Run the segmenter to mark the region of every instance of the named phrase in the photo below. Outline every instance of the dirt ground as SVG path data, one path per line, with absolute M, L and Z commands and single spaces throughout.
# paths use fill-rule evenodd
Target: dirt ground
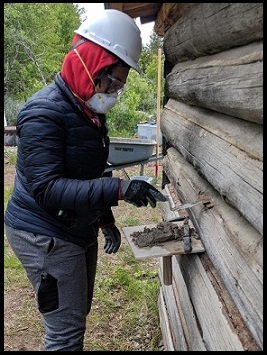
M 23 287 L 12 290 L 12 292 L 5 292 L 4 297 L 4 351 L 42 351 L 43 346 L 42 342 L 43 330 L 41 326 L 40 316 L 37 310 L 35 298 L 33 291 L 29 286 Z M 14 165 L 9 165 L 5 159 L 4 166 L 4 188 L 13 186 L 15 168 L 14 170 Z M 129 340 L 129 348 L 134 348 L 135 346 L 137 350 L 146 349 L 146 339 L 143 339 L 141 335 L 139 337 L 138 332 Z M 155 170 L 155 162 L 149 166 L 145 165 L 145 173 L 151 171 L 153 174 Z M 30 313 L 33 320 L 31 323 L 23 321 L 25 316 L 23 312 L 27 312 Z M 100 249 L 99 260 L 105 256 L 103 249 L 101 246 L 102 241 L 100 241 Z M 116 331 L 116 320 L 113 325 L 109 325 L 110 333 Z M 153 331 L 154 325 L 150 324 L 147 333 Z M 117 206 L 117 213 L 125 213 L 122 206 L 122 210 L 121 212 Z M 123 237 L 122 244 L 127 242 Z M 155 261 L 151 261 L 151 263 L 157 263 L 156 259 Z M 159 175 L 161 171 L 161 167 L 159 167 Z M 149 220 L 149 216 L 145 216 L 148 220 Z M 108 337 L 109 333 L 104 335 Z M 89 333 L 89 337 L 93 336 Z
M 7 187 L 11 187 L 13 185 L 14 179 L 14 165 L 11 165 L 7 163 L 5 163 L 4 166 L 4 186 Z

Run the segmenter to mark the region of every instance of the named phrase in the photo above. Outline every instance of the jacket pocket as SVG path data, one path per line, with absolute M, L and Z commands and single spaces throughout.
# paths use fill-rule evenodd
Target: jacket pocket
M 38 290 L 38 308 L 41 313 L 44 313 L 53 311 L 57 309 L 58 309 L 59 303 L 58 298 L 58 294 L 57 279 L 52 276 L 52 275 L 44 273 L 41 277 L 41 283 Z

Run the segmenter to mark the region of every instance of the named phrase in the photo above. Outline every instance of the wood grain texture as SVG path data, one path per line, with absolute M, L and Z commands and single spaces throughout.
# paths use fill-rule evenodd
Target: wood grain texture
M 196 314 L 188 289 L 176 257 L 173 257 L 173 282 L 172 286 L 176 301 L 177 306 L 177 310 L 180 315 L 181 321 L 188 346 L 188 351 L 207 351 L 207 349 L 203 337 L 203 333 L 198 321 L 198 314 Z M 161 267 L 161 263 L 159 263 L 159 267 Z M 200 296 L 202 291 L 200 290 Z M 201 317 L 205 315 L 200 315 Z
M 237 332 L 228 318 L 228 314 L 224 314 L 224 308 L 220 299 L 214 289 L 212 284 L 208 278 L 198 256 L 190 258 L 186 257 L 182 260 L 180 265 L 182 268 L 183 275 L 191 301 L 192 301 L 197 318 L 200 325 L 203 339 L 208 351 L 244 351 L 244 349 Z
M 255 228 L 236 210 L 230 206 L 222 199 L 218 193 L 204 178 L 200 176 L 191 164 L 187 162 L 179 152 L 171 146 L 163 160 L 163 168 L 182 201 L 193 201 L 201 190 L 207 197 L 209 197 L 214 207 L 210 209 L 205 209 L 201 205 L 197 205 L 189 210 L 191 219 L 204 245 L 206 252 L 224 283 L 235 304 L 259 347 L 262 347 L 263 341 L 263 238 Z
M 180 17 L 185 15 L 195 4 L 196 3 L 162 3 L 162 5 L 157 15 L 157 17 L 155 21 L 154 29 L 155 33 L 159 36 L 163 36 L 166 32 Z
M 171 334 L 172 334 L 170 326 L 169 321 L 168 313 L 166 308 L 162 290 L 160 287 L 159 291 L 158 302 L 159 315 L 161 332 L 164 346 L 164 351 L 175 351 Z
M 224 200 L 239 211 L 262 235 L 263 231 L 263 143 L 263 131 L 262 126 L 203 109 L 170 99 L 163 110 L 161 120 L 161 130 L 168 143 L 181 153 L 185 159 L 193 165 L 197 172 L 207 180 L 219 193 Z
M 239 46 L 243 46 L 255 41 L 263 40 L 263 3 L 198 3 L 176 21 L 165 34 L 164 39 L 164 51 L 166 59 L 170 62 L 174 64 L 204 56 L 214 54 L 232 48 Z
M 166 83 L 165 88 L 167 97 L 185 102 L 190 105 L 201 107 L 263 125 L 263 43 L 260 41 L 255 43 L 240 47 L 213 55 L 202 57 L 192 61 L 177 64 L 166 78 Z

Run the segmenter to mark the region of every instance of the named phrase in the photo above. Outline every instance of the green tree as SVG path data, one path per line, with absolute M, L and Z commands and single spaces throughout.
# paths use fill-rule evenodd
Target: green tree
M 74 29 L 79 27 L 80 23 L 84 20 L 84 9 L 70 3 L 4 3 L 4 77 L 5 111 L 8 124 L 13 124 L 17 113 L 23 102 L 39 89 L 53 81 L 56 72 L 60 71 L 64 55 L 68 52 L 73 35 Z M 162 47 L 162 39 L 152 32 L 150 39 L 150 43 L 143 47 L 139 63 L 142 70 L 142 75 L 131 69 L 127 82 L 128 90 L 122 95 L 117 104 L 108 114 L 108 120 L 111 134 L 118 136 L 130 136 L 134 134 L 137 123 L 156 117 L 157 103 L 158 49 Z M 162 75 L 162 89 L 164 84 Z
M 56 72 L 60 70 L 62 60 L 70 45 L 71 40 L 73 36 L 73 29 L 80 25 L 79 10 L 70 3 L 4 3 L 4 88 L 5 94 L 19 100 L 25 100 L 37 90 L 51 82 Z
M 123 94 L 114 108 L 107 115 L 110 132 L 110 135 L 114 136 L 127 137 L 133 136 L 136 131 L 137 124 L 143 121 L 150 121 L 155 120 L 157 112 L 157 96 L 158 74 L 158 49 L 162 47 L 162 39 L 154 33 L 150 37 L 150 43 L 142 48 L 142 51 L 139 62 L 142 72 L 140 75 L 135 71 L 131 69 L 127 81 L 128 90 Z M 160 103 L 162 103 L 164 83 L 163 74 L 163 55 L 161 61 L 161 94 Z

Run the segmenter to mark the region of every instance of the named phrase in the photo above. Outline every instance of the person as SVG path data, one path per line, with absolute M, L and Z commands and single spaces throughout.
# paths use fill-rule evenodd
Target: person
M 112 207 L 118 205 L 121 200 L 139 207 L 146 206 L 155 207 L 157 202 L 165 200 L 165 196 L 152 185 L 144 181 L 123 179 L 111 176 L 105 172 L 109 150 L 109 140 L 106 113 L 113 107 L 124 90 L 130 68 L 141 73 L 138 63 L 142 46 L 140 32 L 134 20 L 122 11 L 108 9 L 83 22 L 75 32 L 69 52 L 65 55 L 60 72 L 55 75 L 55 81 L 34 94 L 24 105 L 17 117 L 18 147 L 14 188 L 5 213 L 5 231 L 9 244 L 24 267 L 35 292 L 38 309 L 42 317 L 44 328 L 44 351 L 83 351 L 84 336 L 86 328 L 86 318 L 91 308 L 97 266 L 98 238 L 101 230 L 105 239 L 104 248 L 107 254 L 117 253 L 121 243 L 121 234 L 115 223 Z

